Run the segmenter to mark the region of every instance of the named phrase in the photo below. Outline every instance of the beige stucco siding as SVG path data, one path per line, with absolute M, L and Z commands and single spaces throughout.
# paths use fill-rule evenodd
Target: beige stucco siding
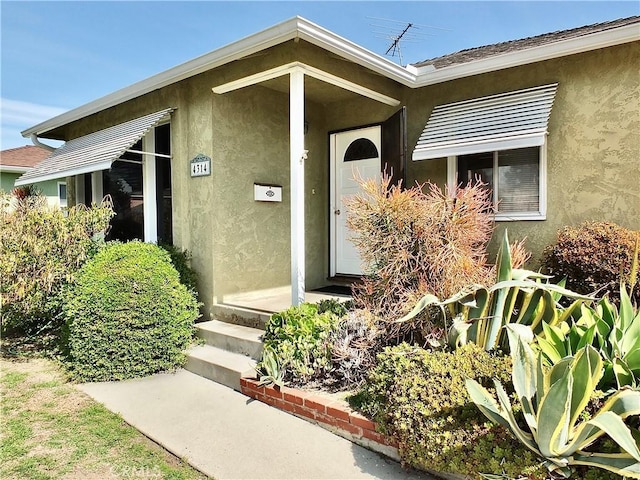
M 499 222 L 496 237 L 500 237 L 503 229 L 508 227 L 511 238 L 527 238 L 527 245 L 534 255 L 534 264 L 538 259 L 543 248 L 554 241 L 557 230 L 566 225 L 574 225 L 586 220 L 602 220 L 613 221 L 631 229 L 640 229 L 640 70 L 640 50 L 637 42 L 487 74 L 410 91 L 407 98 L 409 122 L 409 146 L 413 149 L 433 107 L 451 102 L 557 82 L 558 88 L 550 118 L 547 153 L 547 221 Z M 446 184 L 446 159 L 409 163 L 410 182 L 430 179 L 442 185 Z

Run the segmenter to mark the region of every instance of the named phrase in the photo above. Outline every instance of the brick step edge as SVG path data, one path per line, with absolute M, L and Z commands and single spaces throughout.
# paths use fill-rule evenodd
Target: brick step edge
M 352 410 L 344 404 L 322 396 L 309 392 L 286 387 L 279 388 L 273 385 L 265 386 L 260 386 L 258 380 L 251 378 L 240 378 L 241 391 L 244 395 L 319 425 L 349 440 L 366 448 L 376 451 L 396 460 L 400 461 L 397 445 L 393 440 L 376 431 L 376 424 L 362 415 Z

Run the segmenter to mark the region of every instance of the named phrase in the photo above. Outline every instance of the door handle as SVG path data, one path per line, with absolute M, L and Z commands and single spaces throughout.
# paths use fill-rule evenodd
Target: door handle
M 339 209 L 337 209 L 334 211 L 335 215 L 339 215 L 341 214 L 341 210 Z

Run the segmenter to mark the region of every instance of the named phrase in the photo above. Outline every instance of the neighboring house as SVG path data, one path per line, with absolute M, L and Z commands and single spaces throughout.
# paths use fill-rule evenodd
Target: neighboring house
M 29 172 L 43 160 L 51 154 L 51 151 L 41 147 L 28 145 L 26 146 L 0 151 L 0 190 L 9 193 L 15 188 L 15 181 L 22 175 Z M 67 197 L 66 182 L 64 178 L 59 179 L 53 179 L 33 184 L 35 188 L 47 197 L 48 204 L 54 206 L 67 207 Z
M 356 168 L 363 176 L 376 175 L 387 165 L 409 185 L 430 180 L 442 185 L 479 175 L 492 185 L 496 199 L 498 230 L 508 226 L 511 238 L 528 237 L 528 247 L 537 254 L 554 239 L 558 228 L 586 220 L 611 220 L 631 229 L 640 229 L 640 74 L 640 16 L 468 50 L 402 67 L 298 16 L 25 130 L 22 135 L 67 141 L 53 155 L 18 180 L 18 184 L 75 177 L 75 201 L 88 202 L 111 192 L 118 207 L 118 227 L 124 236 L 134 234 L 148 241 L 167 240 L 192 252 L 193 264 L 200 276 L 200 296 L 208 312 L 242 294 L 283 288 L 290 292 L 293 304 L 303 300 L 306 291 L 359 275 L 361 264 L 348 239 L 343 198 L 358 190 L 351 177 Z

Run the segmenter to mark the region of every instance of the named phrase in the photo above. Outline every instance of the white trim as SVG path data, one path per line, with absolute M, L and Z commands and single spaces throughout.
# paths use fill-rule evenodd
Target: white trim
M 398 106 L 401 101 L 380 93 L 314 67 L 296 61 L 286 64 L 261 72 L 251 75 L 212 88 L 214 93 L 219 94 L 223 94 L 253 85 L 298 71 L 316 79 L 372 99 L 391 106 Z
M 143 156 L 142 164 L 143 196 L 143 231 L 144 241 L 148 243 L 156 243 L 158 239 L 157 236 L 157 199 L 156 176 L 156 162 L 155 153 L 150 153 L 155 151 L 155 128 L 151 128 L 142 139 L 142 150 L 146 152 Z
M 330 277 L 336 276 L 337 270 L 335 257 L 336 247 L 336 239 L 335 216 L 335 212 L 337 208 L 336 199 L 336 167 L 335 163 L 336 153 L 336 142 L 337 134 L 335 133 L 330 134 L 329 157 L 330 161 L 329 162 L 330 175 L 329 180 L 329 216 L 330 214 L 329 227 L 330 242 L 329 259 L 330 263 L 329 272 Z
M 243 88 L 289 74 L 301 63 L 299 62 L 292 62 L 287 64 L 286 64 L 238 79 L 212 88 L 212 91 L 217 94 L 222 94 Z
M 416 88 L 480 74 L 486 73 L 542 61 L 586 52 L 640 40 L 640 27 L 638 23 L 637 23 L 555 42 L 523 50 L 503 54 L 434 70 L 433 65 L 426 65 L 410 69 L 416 74 L 416 80 L 410 87 Z
M 104 197 L 103 181 L 103 177 L 102 170 L 98 171 L 92 171 L 91 174 L 92 199 L 92 203 L 100 204 Z M 110 168 L 110 164 L 109 167 L 103 170 Z
M 546 220 L 547 208 L 547 144 L 546 141 L 539 147 L 539 204 L 537 212 L 518 212 L 502 213 L 496 212 L 493 219 L 498 222 L 511 221 L 532 221 L 530 220 L 541 221 Z M 447 156 L 447 182 L 450 188 L 454 187 L 457 188 L 458 179 L 457 178 L 457 156 Z M 494 175 L 497 174 L 497 170 L 494 166 Z M 493 201 L 495 206 L 496 200 L 494 197 Z M 494 190 L 493 195 L 498 195 Z M 498 182 L 494 180 L 494 186 Z
M 138 154 L 143 155 L 150 155 L 154 157 L 170 159 L 173 157 L 170 155 L 156 153 L 152 151 L 144 151 L 128 149 L 129 150 L 125 150 L 125 152 Z M 166 122 L 162 123 L 166 125 Z M 158 126 L 160 125 L 156 125 L 156 127 Z
M 449 189 L 450 194 L 454 195 L 457 188 L 457 156 L 447 156 L 447 185 Z
M 304 74 L 300 69 L 290 72 L 290 91 L 289 95 L 290 111 L 290 200 L 291 262 L 291 301 L 294 306 L 303 303 L 305 298 L 305 255 L 306 251 L 305 236 L 305 209 L 304 162 L 306 155 L 304 140 L 304 99 L 305 101 Z

